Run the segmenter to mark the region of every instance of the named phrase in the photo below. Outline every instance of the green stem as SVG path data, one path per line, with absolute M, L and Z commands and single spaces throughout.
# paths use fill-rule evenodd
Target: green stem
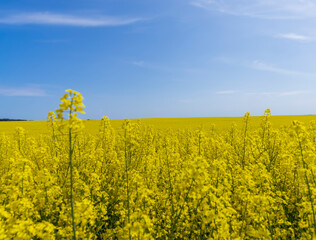
M 247 132 L 248 124 L 248 118 L 249 118 L 247 115 L 245 124 L 244 137 L 243 149 L 242 162 L 242 168 L 244 171 L 245 165 L 245 161 L 246 145 Z
M 129 183 L 129 176 L 128 174 L 129 168 L 127 152 L 127 131 L 126 128 L 124 133 L 125 137 L 125 166 L 126 182 L 126 189 L 127 201 L 128 217 L 128 222 L 130 225 L 130 201 Z M 131 240 L 131 230 L 129 226 L 129 239 Z
M 73 150 L 72 141 L 72 137 L 71 126 L 69 129 L 69 156 L 70 166 L 70 170 L 71 176 L 70 174 L 71 186 L 71 197 L 70 195 L 71 201 L 71 209 L 72 219 L 73 231 L 74 237 L 73 235 L 74 240 L 76 240 L 77 239 L 76 234 L 75 215 L 74 217 L 74 207 L 73 190 L 73 161 L 72 156 Z

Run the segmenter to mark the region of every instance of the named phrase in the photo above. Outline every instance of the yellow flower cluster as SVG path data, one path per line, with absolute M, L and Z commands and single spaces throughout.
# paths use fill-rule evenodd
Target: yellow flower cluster
M 21 128 L 17 128 L 15 135 L 0 135 L 0 239 L 71 239 L 75 236 L 79 239 L 314 239 L 316 231 L 316 122 L 305 125 L 295 120 L 292 125 L 278 129 L 273 128 L 270 121 L 271 112 L 268 108 L 261 118 L 260 127 L 254 130 L 248 127 L 252 125 L 252 118 L 249 113 L 245 115 L 242 128 L 233 125 L 229 131 L 216 131 L 216 125 L 208 130 L 190 130 L 162 131 L 137 123 L 125 120 L 120 131 L 114 131 L 107 116 L 102 119 L 98 134 L 93 136 L 79 132 L 76 126 L 79 121 L 74 113 L 83 111 L 82 97 L 79 93 L 69 90 L 62 99 L 62 103 L 56 113 L 49 113 L 48 121 L 51 134 L 34 138 Z M 68 119 L 63 118 L 64 111 L 69 111 Z
M 70 89 L 69 88 L 60 100 L 63 103 L 59 104 L 59 109 L 54 110 L 56 111 L 57 117 L 54 112 L 49 112 L 47 120 L 53 121 L 60 120 L 59 126 L 58 126 L 60 130 L 66 127 L 65 126 L 65 125 L 69 125 L 68 126 L 67 130 L 71 129 L 72 131 L 77 132 L 83 129 L 84 127 L 82 120 L 81 120 L 77 117 L 77 113 L 82 113 L 84 114 L 83 108 L 85 107 L 83 103 L 83 99 L 82 95 L 78 92 Z M 68 124 L 64 124 L 64 117 L 63 113 L 68 111 Z

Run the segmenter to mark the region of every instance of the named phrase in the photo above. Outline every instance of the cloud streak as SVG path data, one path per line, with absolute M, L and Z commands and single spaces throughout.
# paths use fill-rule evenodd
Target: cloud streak
M 38 87 L 23 87 L 19 88 L 1 87 L 0 85 L 0 95 L 5 96 L 10 96 L 15 97 L 13 96 L 24 97 L 39 97 L 48 96 L 45 90 L 41 89 Z
M 145 66 L 145 62 L 143 61 L 132 61 L 131 63 L 136 66 L 142 67 Z
M 304 77 L 311 77 L 315 78 L 316 74 L 314 73 L 309 72 L 297 71 L 290 69 L 282 68 L 269 63 L 264 62 L 260 60 L 248 61 L 234 59 L 226 57 L 218 57 L 213 60 L 224 64 L 233 65 L 241 67 L 248 68 L 256 70 L 270 72 L 284 75 L 288 75 Z
M 314 40 L 311 37 L 303 35 L 301 35 L 293 33 L 289 33 L 285 34 L 280 34 L 275 37 L 280 38 L 287 39 L 297 41 L 309 41 Z
M 216 92 L 216 94 L 223 95 L 233 94 L 237 92 L 233 90 L 223 90 L 225 91 L 220 91 Z
M 244 93 L 247 95 L 256 95 L 273 96 L 283 97 L 288 96 L 294 96 L 306 94 L 311 93 L 311 91 L 303 90 L 295 90 L 297 91 L 292 91 L 276 92 L 254 92 Z
M 184 68 L 174 67 L 158 64 L 145 61 L 141 60 L 135 60 L 137 61 L 132 61 L 128 62 L 128 63 L 140 68 L 144 68 L 149 69 L 160 71 L 175 72 L 181 72 L 192 73 L 197 74 L 195 73 L 200 73 L 201 71 L 200 69 L 190 68 Z
M 254 60 L 249 66 L 249 67 L 254 69 L 263 71 L 272 72 L 285 75 L 291 75 L 308 76 L 312 76 L 313 74 L 306 73 L 304 72 L 294 71 L 277 67 L 274 66 L 260 61 L 258 60 Z
M 305 94 L 309 93 L 309 91 L 290 91 L 286 92 L 282 92 L 278 95 L 283 96 L 291 96 Z
M 239 1 L 233 0 L 191 0 L 190 4 L 196 7 L 212 11 L 216 11 L 227 14 L 239 16 L 244 16 L 257 18 L 270 19 L 286 19 L 309 18 L 316 18 L 316 2 L 313 0 L 243 0 Z
M 29 24 L 38 25 L 59 25 L 66 26 L 89 27 L 115 26 L 132 24 L 143 19 L 138 18 L 125 18 L 102 16 L 97 16 L 89 17 L 73 15 L 63 14 L 59 14 L 47 12 L 37 12 L 33 13 L 29 13 L 17 14 L 0 17 L 0 24 L 23 25 Z

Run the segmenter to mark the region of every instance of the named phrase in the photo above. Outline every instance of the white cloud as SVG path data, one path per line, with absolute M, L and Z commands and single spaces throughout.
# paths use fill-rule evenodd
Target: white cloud
M 0 17 L 0 24 L 11 24 L 22 25 L 26 24 L 49 25 L 54 25 L 75 26 L 88 27 L 111 26 L 115 26 L 131 24 L 141 20 L 140 18 L 119 18 L 103 16 L 97 17 L 96 16 L 90 17 L 79 16 L 62 14 L 58 14 L 46 12 L 37 12 L 33 13 L 28 13 L 18 14 Z
M 260 60 L 248 61 L 246 61 L 238 59 L 234 59 L 226 57 L 217 57 L 219 58 L 214 58 L 214 61 L 217 61 L 226 64 L 234 65 L 242 67 L 251 68 L 257 70 L 269 72 L 286 75 L 292 75 L 304 77 L 316 77 L 316 73 L 307 72 L 297 71 L 290 69 L 282 68 L 269 63 L 266 63 Z
M 45 43 L 64 43 L 69 41 L 70 40 L 62 39 L 38 39 L 40 40 L 36 40 L 36 42 Z
M 269 96 L 272 95 L 277 94 L 274 92 L 264 92 L 261 94 Z
M 263 71 L 273 72 L 281 74 L 290 75 L 295 75 L 306 76 L 311 75 L 313 74 L 303 73 L 305 72 L 294 71 L 277 67 L 274 66 L 260 61 L 258 60 L 254 60 L 250 66 L 251 68 Z
M 226 94 L 232 94 L 237 92 L 233 90 L 225 90 L 223 91 L 219 91 L 215 93 L 218 94 L 223 95 Z
M 140 66 L 144 66 L 145 64 L 145 62 L 143 61 L 133 61 L 131 62 L 133 65 Z
M 283 96 L 290 96 L 297 95 L 306 94 L 310 92 L 311 91 L 289 91 L 287 92 L 282 92 L 278 95 Z
M 136 61 L 131 61 L 127 63 L 140 67 L 155 70 L 161 71 L 174 72 L 181 72 L 192 73 L 197 74 L 195 73 L 200 73 L 201 71 L 200 69 L 192 68 L 185 68 L 173 67 L 169 65 L 164 65 L 157 63 L 152 63 L 147 61 L 139 60 L 134 60 Z
M 261 95 L 274 97 L 281 96 L 281 97 L 286 96 L 292 96 L 306 94 L 310 93 L 310 91 L 304 90 L 298 90 L 294 91 L 290 91 L 280 92 L 281 91 L 277 92 L 249 92 L 244 94 L 249 95 L 259 95 L 259 96 Z
M 208 9 L 206 10 L 210 9 L 211 5 L 215 4 L 217 2 L 210 0 L 194 0 L 196 1 L 191 1 L 190 4 L 197 7 L 205 9 Z
M 308 41 L 312 40 L 312 38 L 307 36 L 297 34 L 293 33 L 288 33 L 286 34 L 281 34 L 277 35 L 278 38 L 282 38 L 291 40 L 304 41 Z
M 197 7 L 209 10 L 213 10 L 228 14 L 241 16 L 245 16 L 258 18 L 275 19 L 307 18 L 316 17 L 316 1 L 312 0 L 237 0 L 191 0 L 190 4 Z
M 46 92 L 42 89 L 38 87 L 22 87 L 18 88 L 2 87 L 0 85 L 0 95 L 5 96 L 22 96 L 33 97 L 37 97 L 48 96 Z

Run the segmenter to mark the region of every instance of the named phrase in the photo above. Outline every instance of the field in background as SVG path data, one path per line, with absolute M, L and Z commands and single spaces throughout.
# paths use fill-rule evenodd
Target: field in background
M 0 125 L 7 133 L 0 134 L 0 239 L 77 239 L 112 239 L 261 239 L 316 239 L 316 125 L 315 116 L 271 116 L 268 108 L 262 117 L 225 118 L 144 119 L 140 121 L 119 120 L 85 121 L 85 132 L 99 134 L 89 135 L 81 132 L 81 120 L 73 118 L 66 122 L 56 120 L 53 113 L 49 113 L 51 121 L 4 123 Z M 202 125 L 204 130 L 196 130 Z M 76 104 L 78 113 L 81 107 Z M 235 123 L 238 127 L 230 127 Z
M 133 122 L 141 121 L 142 125 L 151 126 L 158 129 L 165 130 L 172 129 L 177 130 L 186 129 L 193 130 L 201 128 L 208 130 L 214 127 L 215 129 L 220 131 L 229 129 L 234 123 L 241 128 L 243 117 L 197 117 L 195 118 L 158 118 L 136 119 L 130 120 Z M 48 132 L 47 121 L 17 121 L 15 122 L 0 122 L 0 133 L 13 134 L 16 127 L 23 127 L 28 133 L 37 135 L 42 134 L 47 134 Z M 279 128 L 283 126 L 288 126 L 295 120 L 297 120 L 307 124 L 311 121 L 316 121 L 316 115 L 283 115 L 281 116 L 271 116 L 271 123 L 274 128 Z M 98 131 L 101 120 L 86 120 L 84 123 L 86 132 L 95 135 Z M 261 117 L 255 116 L 250 118 L 250 129 L 259 127 Z M 121 131 L 121 127 L 124 120 L 110 120 L 113 127 L 116 131 Z

